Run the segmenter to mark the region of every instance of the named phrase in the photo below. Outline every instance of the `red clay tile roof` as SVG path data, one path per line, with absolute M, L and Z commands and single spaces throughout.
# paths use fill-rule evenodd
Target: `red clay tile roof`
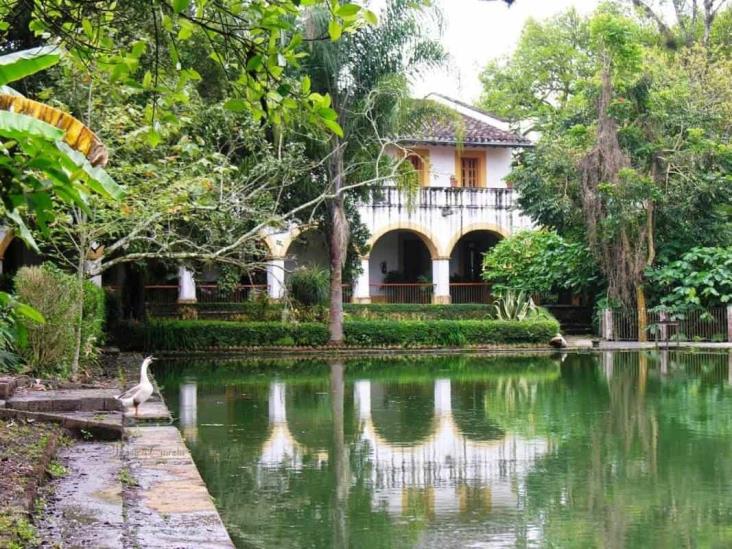
M 454 111 L 452 116 L 440 116 L 436 115 L 416 125 L 414 129 L 406 132 L 399 140 L 404 143 L 456 145 L 459 143 L 465 146 L 493 146 L 526 147 L 532 146 L 531 141 L 519 134 L 498 128 L 485 121 Z M 463 106 L 467 105 L 454 100 L 450 100 Z M 478 113 L 486 114 L 478 110 L 469 107 Z

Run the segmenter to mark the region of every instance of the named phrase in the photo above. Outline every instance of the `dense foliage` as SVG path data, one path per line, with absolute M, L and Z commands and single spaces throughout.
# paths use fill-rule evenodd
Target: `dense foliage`
M 329 291 L 329 276 L 328 271 L 316 266 L 304 266 L 295 270 L 290 276 L 289 285 L 290 297 L 302 306 L 309 307 L 326 304 L 328 299 Z
M 144 342 L 146 350 L 171 350 L 178 351 L 277 346 L 307 346 L 314 347 L 326 345 L 329 339 L 327 326 L 321 323 L 239 322 L 217 321 L 175 321 L 159 320 L 148 324 L 128 325 L 119 332 L 120 344 L 126 347 L 137 348 Z M 448 320 L 426 321 L 390 320 L 367 321 L 356 320 L 344 322 L 346 346 L 365 347 L 397 346 L 401 347 L 485 345 L 509 343 L 537 343 L 544 344 L 557 333 L 559 326 L 555 320 L 544 318 L 520 321 L 480 320 Z
M 674 311 L 682 311 L 699 307 L 722 306 L 732 303 L 732 246 L 725 247 L 696 247 L 683 254 L 680 259 L 658 266 L 649 272 L 648 276 L 659 293 L 659 302 L 662 309 Z
M 695 246 L 728 247 L 732 238 L 729 184 L 732 156 L 729 141 L 732 107 L 730 50 L 732 42 L 727 28 L 730 10 L 693 3 L 674 3 L 680 14 L 675 25 L 663 25 L 663 17 L 645 18 L 654 11 L 635 11 L 622 4 L 605 4 L 586 18 L 570 11 L 544 22 L 529 22 L 511 59 L 489 65 L 482 76 L 486 88 L 481 105 L 508 118 L 524 129 L 539 131 L 537 146 L 521 155 L 510 177 L 519 194 L 519 206 L 541 225 L 557 231 L 566 241 L 589 247 L 610 301 L 638 307 L 639 314 L 645 307 L 646 287 L 654 282 L 644 274 L 658 262 L 670 263 Z M 649 297 L 656 303 L 662 293 L 650 287 Z M 699 10 L 710 11 L 704 18 Z
M 544 230 L 522 231 L 502 240 L 484 256 L 483 267 L 483 278 L 498 290 L 509 288 L 526 291 L 532 294 L 546 294 L 560 290 L 567 290 L 579 293 L 592 286 L 597 281 L 597 276 L 595 264 L 587 247 L 580 242 L 565 239 L 554 231 Z

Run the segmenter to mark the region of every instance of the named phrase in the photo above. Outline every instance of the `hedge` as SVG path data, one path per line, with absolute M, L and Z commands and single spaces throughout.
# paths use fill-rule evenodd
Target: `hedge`
M 192 320 L 158 320 L 143 324 L 129 324 L 119 327 L 117 335 L 118 344 L 124 348 L 143 348 L 153 351 L 175 351 L 280 346 L 318 347 L 328 344 L 328 330 L 326 324 L 316 323 L 245 322 Z M 560 330 L 556 320 L 538 319 L 527 321 L 472 320 L 416 321 L 347 321 L 344 325 L 345 345 L 355 347 L 375 347 L 394 346 L 409 347 L 432 346 L 454 346 L 514 343 L 546 343 Z
M 431 320 L 487 319 L 491 317 L 493 310 L 490 305 L 480 304 L 450 304 L 446 305 L 430 304 L 343 304 L 346 317 L 356 319 Z M 220 302 L 218 303 L 197 303 L 180 306 L 176 304 L 155 305 L 152 312 L 164 317 L 177 316 L 179 306 L 196 310 L 199 318 L 215 318 L 242 321 L 280 321 L 284 305 L 276 303 L 242 302 L 244 303 Z
M 427 320 L 451 320 L 484 319 L 491 318 L 493 311 L 492 306 L 484 304 L 344 304 L 344 313 L 352 318 L 378 319 Z

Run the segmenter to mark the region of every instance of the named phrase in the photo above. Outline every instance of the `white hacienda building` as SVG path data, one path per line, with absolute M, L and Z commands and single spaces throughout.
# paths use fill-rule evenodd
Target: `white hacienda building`
M 531 221 L 516 208 L 514 192 L 505 180 L 511 168 L 513 154 L 517 149 L 531 146 L 529 140 L 510 131 L 506 122 L 458 101 L 434 94 L 427 97 L 452 112 L 452 116 L 435 117 L 410 136 L 402 138 L 393 154 L 405 154 L 417 171 L 421 186 L 417 192 L 408 194 L 388 184 L 369 191 L 369 198 L 359 205 L 360 217 L 370 234 L 368 255 L 361 257 L 362 274 L 344 290 L 344 297 L 355 302 L 404 302 L 439 303 L 484 301 L 488 296 L 488 287 L 480 281 L 481 255 L 499 240 L 518 230 L 531 227 Z M 325 239 L 317 229 L 303 230 L 294 225 L 288 231 L 264 237 L 268 255 L 265 284 L 264 273 L 254 282 L 243 283 L 239 298 L 246 298 L 252 288 L 267 292 L 272 299 L 281 299 L 285 294 L 288 276 L 296 266 L 309 264 L 328 265 L 328 253 Z M 147 295 L 165 292 L 165 302 L 216 301 L 215 273 L 203 273 L 194 278 L 193 273 L 181 266 L 176 285 L 161 280 L 148 287 Z M 10 246 L 12 234 L 0 231 L 0 267 L 4 259 L 8 266 L 37 262 L 19 242 Z M 106 284 L 121 284 L 110 276 Z
M 375 190 L 359 206 L 360 217 L 370 233 L 369 254 L 361 259 L 363 272 L 353 284 L 352 301 L 362 303 L 393 301 L 447 303 L 461 301 L 482 301 L 488 289 L 480 281 L 481 255 L 499 240 L 520 229 L 531 228 L 531 221 L 516 208 L 514 192 L 504 180 L 511 168 L 513 151 L 531 145 L 527 139 L 510 131 L 506 122 L 458 101 L 434 94 L 428 98 L 456 112 L 455 118 L 436 119 L 411 136 L 402 139 L 400 145 L 410 152 L 409 158 L 419 174 L 421 187 L 414 197 L 389 184 Z M 322 236 L 313 231 L 303 234 L 295 229 L 289 232 L 269 236 L 268 243 L 272 256 L 268 269 L 267 286 L 271 297 L 278 298 L 283 296 L 287 274 L 298 264 L 314 263 L 327 265 L 327 246 Z

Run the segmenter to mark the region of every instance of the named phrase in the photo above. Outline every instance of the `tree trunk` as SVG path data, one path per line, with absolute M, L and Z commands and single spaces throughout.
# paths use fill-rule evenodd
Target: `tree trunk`
M 84 277 L 85 261 L 83 251 L 79 252 L 79 261 L 77 267 L 77 280 L 79 288 L 79 294 L 78 312 L 76 320 L 75 333 L 74 350 L 71 368 L 71 374 L 72 380 L 77 380 L 79 371 L 80 361 L 80 354 L 82 342 L 82 329 L 84 310 Z
M 642 284 L 638 284 L 636 287 L 636 302 L 638 334 L 638 341 L 643 342 L 647 341 L 647 317 L 646 302 L 644 288 Z
M 333 547 L 349 547 L 348 534 L 347 513 L 349 489 L 351 484 L 349 455 L 344 435 L 344 366 L 342 362 L 337 361 L 330 364 L 330 386 L 331 408 L 333 423 L 333 470 L 335 478 L 335 490 L 333 494 L 333 510 L 332 523 Z
M 333 192 L 336 196 L 330 203 L 331 228 L 329 245 L 330 261 L 330 278 L 329 345 L 341 345 L 344 339 L 343 330 L 343 305 L 342 278 L 343 268 L 345 264 L 349 234 L 348 222 L 345 215 L 344 199 L 340 192 L 343 185 L 343 151 L 338 138 L 333 138 L 334 146 L 328 169 Z

